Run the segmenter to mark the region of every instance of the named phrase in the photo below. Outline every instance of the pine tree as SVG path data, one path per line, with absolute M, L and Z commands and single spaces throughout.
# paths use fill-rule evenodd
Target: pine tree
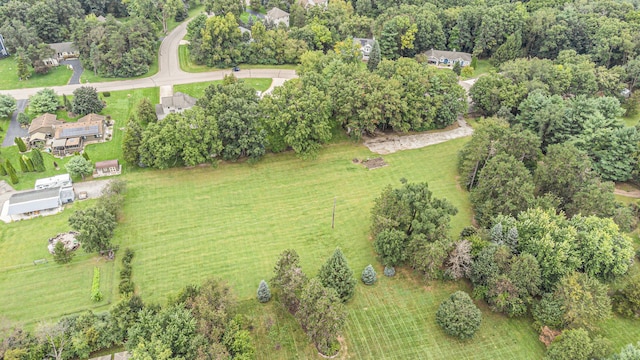
M 140 159 L 139 148 L 141 143 L 142 133 L 142 129 L 139 123 L 130 118 L 126 131 L 123 138 L 122 147 L 123 157 L 126 164 L 133 165 L 137 165 Z
M 85 151 L 83 151 L 82 155 L 87 161 L 91 161 L 90 160 L 88 153 Z
M 20 152 L 24 152 L 27 150 L 26 145 L 22 139 L 23 138 L 17 137 L 14 138 L 14 143 L 17 145 Z
M 24 157 L 19 156 L 18 158 L 20 169 L 21 167 L 21 172 L 25 173 L 28 172 L 28 169 L 26 164 L 23 158 Z
M 364 284 L 369 285 L 373 285 L 377 280 L 376 272 L 371 264 L 370 264 L 363 270 L 361 278 Z
M 456 72 L 456 75 L 460 76 L 462 69 L 462 68 L 459 62 L 455 62 L 452 69 L 455 74 Z
M 74 253 L 73 252 L 66 249 L 64 244 L 62 241 L 58 241 L 55 246 L 54 248 L 54 252 L 53 257 L 54 257 L 54 261 L 59 264 L 64 264 L 69 263 L 72 259 L 74 255 Z
M 24 49 L 20 48 L 18 49 L 17 60 L 17 68 L 18 76 L 21 81 L 24 80 L 28 80 L 30 72 L 29 68 L 28 59 L 26 55 L 24 53 Z
M 501 223 L 497 223 L 491 228 L 490 233 L 491 241 L 495 242 L 496 244 L 501 245 L 504 243 L 504 239 L 503 228 Z
M 45 171 L 44 158 L 43 160 L 42 154 L 39 149 L 35 148 L 33 148 L 31 152 L 32 152 L 31 160 L 32 160 L 34 167 L 35 171 L 40 172 L 41 172 Z
M 72 112 L 72 108 L 71 104 L 66 95 L 67 94 L 63 94 L 63 103 L 65 107 L 65 108 L 68 112 Z
M 7 172 L 3 164 L 0 164 L 0 176 L 3 176 L 7 175 Z
M 265 303 L 269 301 L 271 297 L 271 293 L 268 285 L 266 281 L 265 280 L 261 280 L 257 292 L 257 297 L 260 303 Z
M 33 163 L 30 158 L 25 155 L 22 155 L 22 159 L 26 165 L 28 173 L 29 172 L 33 172 L 35 171 Z
M 376 69 L 378 65 L 381 60 L 381 54 L 379 45 L 376 39 L 374 42 L 369 58 L 367 65 L 368 70 L 372 72 Z
M 7 159 L 5 163 L 5 167 L 7 172 L 10 177 L 12 184 L 16 184 L 20 181 L 19 180 L 17 176 L 15 168 L 13 166 L 8 159 Z
M 353 272 L 349 267 L 345 258 L 340 248 L 336 248 L 333 254 L 321 268 L 319 272 L 318 276 L 323 286 L 335 289 L 342 301 L 345 302 L 353 296 L 355 289 L 356 281 L 353 276 Z
M 518 231 L 516 227 L 513 227 L 508 230 L 507 235 L 505 241 L 506 245 L 510 247 L 513 253 L 517 249 L 519 236 Z

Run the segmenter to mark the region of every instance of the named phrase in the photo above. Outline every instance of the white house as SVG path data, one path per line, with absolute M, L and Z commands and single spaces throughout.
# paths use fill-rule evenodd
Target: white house
M 275 25 L 273 26 L 277 26 L 282 23 L 283 23 L 287 26 L 289 26 L 289 13 L 286 12 L 276 7 L 274 7 L 266 13 L 265 18 L 266 22 L 271 22 Z
M 360 50 L 362 54 L 362 60 L 364 61 L 368 61 L 370 55 L 373 48 L 374 43 L 374 39 L 364 38 L 354 38 L 353 40 L 356 45 L 360 46 Z

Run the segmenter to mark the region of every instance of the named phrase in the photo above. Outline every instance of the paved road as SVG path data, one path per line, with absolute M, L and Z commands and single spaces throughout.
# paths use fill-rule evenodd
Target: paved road
M 114 91 L 171 85 L 210 81 L 223 79 L 225 75 L 232 74 L 239 78 L 274 78 L 289 79 L 297 77 L 295 70 L 264 69 L 244 70 L 235 73 L 230 70 L 221 70 L 203 73 L 188 73 L 181 70 L 179 65 L 178 48 L 180 41 L 186 34 L 187 21 L 177 27 L 163 39 L 159 52 L 159 72 L 151 77 L 130 80 L 95 83 L 88 84 L 94 87 L 99 91 Z M 9 94 L 18 99 L 26 99 L 43 88 L 28 88 L 30 89 L 0 90 L 1 93 Z M 81 84 L 51 87 L 59 94 L 71 94 Z
M 28 129 L 21 127 L 17 120 L 17 115 L 22 112 L 23 112 L 27 104 L 27 100 L 17 100 L 17 110 L 13 114 L 8 128 L 7 133 L 2 143 L 2 147 L 5 147 L 14 145 L 14 137 L 26 137 L 28 134 Z

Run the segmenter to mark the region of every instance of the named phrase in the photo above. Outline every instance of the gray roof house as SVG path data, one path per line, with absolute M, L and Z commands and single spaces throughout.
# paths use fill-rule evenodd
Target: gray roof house
M 179 113 L 194 106 L 196 103 L 197 99 L 195 98 L 180 92 L 176 92 L 173 96 L 165 97 L 161 98 L 161 103 L 155 105 L 156 113 L 158 120 L 164 119 L 168 114 L 173 113 Z
M 35 216 L 53 214 L 59 211 L 64 203 L 70 202 L 74 200 L 74 193 L 71 187 L 62 188 L 62 187 L 51 188 L 38 190 L 32 190 L 14 194 L 9 198 L 8 211 L 7 215 L 13 220 L 28 218 Z
M 277 26 L 281 23 L 283 23 L 287 26 L 289 26 L 289 13 L 286 12 L 276 7 L 274 7 L 266 13 L 265 17 L 265 21 L 271 22 L 275 25 L 273 26 Z
M 472 55 L 468 53 L 453 51 L 444 51 L 431 49 L 424 54 L 426 54 L 428 63 L 439 66 L 453 66 L 457 61 L 463 67 L 470 65 L 472 60 Z
M 5 46 L 4 39 L 2 35 L 0 33 L 0 58 L 6 57 L 10 55 L 9 54 Z
M 362 60 L 364 61 L 368 61 L 370 55 L 373 47 L 374 41 L 374 39 L 364 38 L 353 38 L 354 43 L 359 46 L 360 46 L 360 50 L 362 54 Z
M 79 50 L 74 46 L 73 42 L 60 42 L 62 43 L 57 43 L 47 44 L 55 51 L 55 55 L 57 58 L 57 60 L 62 60 L 70 58 L 75 58 L 79 56 Z

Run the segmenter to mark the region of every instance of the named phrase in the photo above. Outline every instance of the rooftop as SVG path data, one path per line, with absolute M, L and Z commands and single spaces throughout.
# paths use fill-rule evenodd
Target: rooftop
M 60 187 L 53 188 L 38 190 L 33 190 L 17 193 L 12 195 L 9 200 L 8 215 L 13 215 L 55 208 L 60 206 Z
M 286 12 L 276 7 L 274 7 L 266 13 L 267 17 L 273 20 L 284 18 L 289 16 L 289 13 Z

